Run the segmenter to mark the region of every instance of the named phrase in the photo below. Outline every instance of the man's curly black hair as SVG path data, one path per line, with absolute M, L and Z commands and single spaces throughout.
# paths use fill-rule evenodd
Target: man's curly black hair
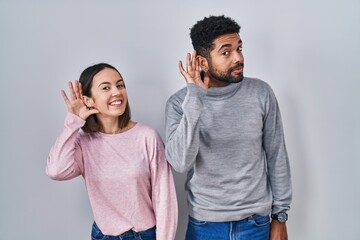
M 192 42 L 194 48 L 198 54 L 207 58 L 210 56 L 210 52 L 212 48 L 213 41 L 218 37 L 225 34 L 232 33 L 239 33 L 241 27 L 232 19 L 223 15 L 220 16 L 212 16 L 206 17 L 202 20 L 198 21 L 190 30 L 190 35 Z

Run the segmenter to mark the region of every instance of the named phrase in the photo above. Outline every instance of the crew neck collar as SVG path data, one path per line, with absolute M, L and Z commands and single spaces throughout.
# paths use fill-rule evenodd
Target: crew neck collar
M 237 83 L 230 83 L 229 85 L 222 87 L 210 87 L 207 92 L 206 97 L 213 98 L 218 98 L 216 99 L 222 98 L 226 98 L 232 96 L 238 89 L 242 84 L 244 82 L 245 78 L 243 80 Z

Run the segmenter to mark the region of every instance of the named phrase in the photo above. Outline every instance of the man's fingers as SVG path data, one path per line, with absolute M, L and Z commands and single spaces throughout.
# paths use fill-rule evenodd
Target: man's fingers
M 209 87 L 209 83 L 210 79 L 209 75 L 206 73 L 205 72 L 203 79 L 203 81 L 207 89 Z
M 186 82 L 193 82 L 193 79 L 192 81 L 191 77 L 187 71 L 185 71 L 182 65 L 182 63 L 180 60 L 178 65 L 179 67 L 179 69 L 180 71 L 184 78 L 185 78 Z
M 196 70 L 197 72 L 198 68 L 198 64 L 199 66 L 198 61 L 200 59 L 198 59 L 196 51 L 194 50 L 192 57 L 192 66 L 193 70 Z
M 192 64 L 191 57 L 190 53 L 187 53 L 187 61 L 186 62 L 187 72 L 190 72 L 192 68 Z
M 186 76 L 186 72 L 183 67 L 181 59 L 178 64 L 179 69 L 181 73 L 184 77 Z

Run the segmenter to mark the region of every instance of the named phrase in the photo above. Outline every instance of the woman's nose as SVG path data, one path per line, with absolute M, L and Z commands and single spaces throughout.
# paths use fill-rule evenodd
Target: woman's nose
M 114 88 L 112 92 L 112 96 L 122 95 L 121 94 L 121 90 L 123 89 L 115 88 Z

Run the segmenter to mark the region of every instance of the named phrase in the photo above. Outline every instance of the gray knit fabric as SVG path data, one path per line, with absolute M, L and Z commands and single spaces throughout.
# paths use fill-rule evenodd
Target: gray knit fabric
M 292 193 L 289 161 L 285 145 L 282 123 L 280 113 L 275 95 L 268 84 L 258 79 L 245 78 L 239 83 L 234 83 L 227 86 L 210 88 L 206 91 L 202 88 L 194 84 L 189 84 L 169 98 L 166 107 L 166 153 L 168 161 L 177 172 L 188 172 L 186 186 L 188 194 L 189 214 L 193 217 L 206 221 L 220 222 L 240 220 L 254 214 L 266 215 L 271 212 L 276 213 L 290 208 Z

